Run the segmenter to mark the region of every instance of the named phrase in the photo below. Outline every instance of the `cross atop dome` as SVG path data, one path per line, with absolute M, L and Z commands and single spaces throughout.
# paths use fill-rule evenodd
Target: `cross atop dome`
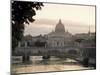
M 59 24 L 62 24 L 61 19 L 59 19 Z

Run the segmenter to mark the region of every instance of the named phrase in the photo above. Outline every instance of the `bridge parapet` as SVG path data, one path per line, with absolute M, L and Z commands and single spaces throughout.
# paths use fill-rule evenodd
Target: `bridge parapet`
M 24 54 L 29 55 L 45 55 L 43 54 L 52 55 L 61 55 L 68 54 L 68 51 L 71 50 L 76 50 L 77 52 L 78 49 L 74 47 L 64 48 L 65 47 L 60 48 L 62 47 L 58 48 L 59 47 L 55 48 L 48 48 L 40 47 L 42 48 L 37 47 L 39 48 L 35 47 L 17 47 L 15 51 L 15 54 L 18 55 L 24 55 L 22 54 L 26 55 Z

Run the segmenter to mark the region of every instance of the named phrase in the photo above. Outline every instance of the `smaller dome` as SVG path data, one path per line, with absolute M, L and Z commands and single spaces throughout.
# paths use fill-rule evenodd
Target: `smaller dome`
M 56 24 L 55 32 L 59 32 L 59 33 L 63 32 L 64 33 L 65 32 L 65 28 L 60 19 L 57 25 Z

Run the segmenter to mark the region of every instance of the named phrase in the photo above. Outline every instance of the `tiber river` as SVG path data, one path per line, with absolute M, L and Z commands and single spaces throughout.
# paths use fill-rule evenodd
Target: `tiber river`
M 44 60 L 43 61 L 42 56 L 31 56 L 31 59 L 32 63 L 30 64 L 13 64 L 12 67 L 12 72 L 17 73 L 31 73 L 40 72 L 44 72 L 59 71 L 68 71 L 77 70 L 81 70 L 92 69 L 89 67 L 84 67 L 76 61 L 72 59 L 67 58 L 65 59 L 57 58 L 52 56 L 49 60 Z

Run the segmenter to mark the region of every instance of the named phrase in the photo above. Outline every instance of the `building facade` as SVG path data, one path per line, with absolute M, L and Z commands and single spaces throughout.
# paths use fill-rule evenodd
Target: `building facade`
M 37 42 L 41 44 L 45 44 L 40 46 L 42 47 L 53 48 L 65 48 L 65 49 L 79 46 L 79 41 L 77 41 L 77 39 L 82 41 L 81 42 L 80 47 L 82 45 L 83 46 L 87 46 L 85 45 L 89 46 L 87 45 L 91 46 L 91 44 L 95 45 L 95 40 L 96 36 L 95 33 L 91 33 L 90 31 L 86 33 L 82 33 L 73 35 L 67 30 L 66 31 L 64 25 L 60 19 L 56 25 L 55 30 L 43 36 L 42 35 L 36 36 L 34 37 L 30 35 L 24 36 L 21 42 L 20 41 L 18 47 L 25 47 L 23 46 L 28 47 L 36 47 L 36 45 L 35 45 Z M 87 41 L 92 40 L 94 39 L 94 41 L 90 42 Z
M 61 21 L 60 19 L 59 21 L 55 28 L 55 31 L 53 31 L 50 33 L 46 35 L 47 40 L 48 38 L 47 43 L 47 47 L 58 47 L 56 48 L 61 47 L 59 48 L 64 47 L 72 47 L 73 45 L 73 35 L 67 31 L 66 33 L 65 28 L 62 22 Z

